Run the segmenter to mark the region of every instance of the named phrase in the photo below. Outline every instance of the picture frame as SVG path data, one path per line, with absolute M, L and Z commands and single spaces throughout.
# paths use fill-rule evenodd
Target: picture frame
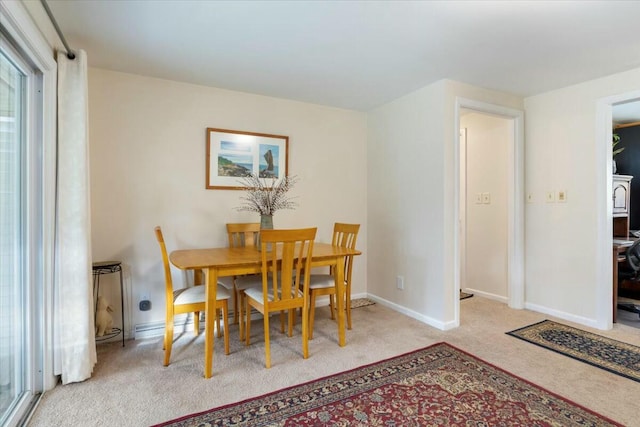
M 222 189 L 241 190 L 246 188 L 238 183 L 242 177 L 250 172 L 266 179 L 274 178 L 278 180 L 288 175 L 288 136 L 214 128 L 206 128 L 206 189 Z

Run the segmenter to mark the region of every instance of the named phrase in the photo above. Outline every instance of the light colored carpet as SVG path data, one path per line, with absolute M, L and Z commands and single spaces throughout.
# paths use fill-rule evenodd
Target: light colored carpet
M 231 326 L 231 355 L 224 356 L 222 339 L 216 339 L 213 378 L 203 379 L 203 338 L 187 334 L 178 338 L 175 343 L 170 367 L 162 367 L 162 338 L 127 342 L 125 349 L 117 342 L 98 346 L 98 363 L 92 378 L 82 383 L 60 386 L 45 394 L 28 426 L 146 426 L 238 401 L 411 351 L 441 341 L 446 341 L 484 360 L 627 426 L 640 426 L 637 409 L 637 398 L 640 394 L 640 383 L 635 382 L 509 336 L 505 332 L 548 318 L 560 321 L 541 314 L 523 310 L 513 310 L 500 303 L 476 296 L 461 302 L 461 326 L 451 331 L 440 331 L 377 304 L 353 310 L 353 330 L 347 332 L 347 345 L 341 349 L 337 344 L 337 327 L 329 318 L 329 308 L 319 308 L 316 312 L 316 328 L 311 342 L 309 360 L 302 359 L 299 333 L 290 338 L 281 335 L 277 329 L 280 322 L 271 322 L 277 328 L 271 331 L 272 369 L 264 369 L 264 349 L 261 320 L 252 323 L 252 344 L 248 348 L 238 341 L 237 326 Z M 624 325 L 617 325 L 610 331 L 587 330 L 635 345 L 640 345 L 638 330 Z

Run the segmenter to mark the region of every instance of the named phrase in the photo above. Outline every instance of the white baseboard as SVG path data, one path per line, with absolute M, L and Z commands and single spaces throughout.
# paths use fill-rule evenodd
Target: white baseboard
M 596 320 L 579 316 L 549 308 L 544 306 L 539 305 L 525 302 L 525 308 L 529 310 L 545 314 L 552 316 L 575 323 L 594 328 L 604 330 L 607 328 L 605 327 L 601 327 Z
M 460 325 L 454 321 L 446 322 L 442 322 L 409 309 L 405 307 L 371 294 L 366 296 L 373 301 L 391 309 L 413 318 L 428 325 L 444 331 L 452 329 Z
M 462 292 L 472 293 L 479 296 L 506 304 L 509 302 L 507 297 L 482 291 L 475 289 L 471 288 L 467 288 L 462 290 L 464 291 Z
M 165 321 L 158 321 L 134 325 L 133 335 L 132 339 L 143 339 L 163 336 L 165 328 Z M 174 324 L 174 335 L 193 331 L 193 321 L 192 316 L 183 316 L 183 319 L 178 318 Z M 328 306 L 329 297 L 327 296 L 322 296 L 316 300 L 316 307 Z M 367 293 L 360 293 L 358 294 L 352 294 L 352 299 L 363 298 L 367 298 Z M 262 318 L 258 312 L 254 312 L 252 315 L 252 320 L 256 320 Z M 200 326 L 202 331 L 204 328 L 204 323 L 201 319 Z M 233 317 L 233 311 L 229 315 L 229 320 L 231 321 Z

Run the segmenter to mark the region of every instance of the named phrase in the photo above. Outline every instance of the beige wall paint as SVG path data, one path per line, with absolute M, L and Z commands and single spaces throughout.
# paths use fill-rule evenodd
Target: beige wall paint
M 607 142 L 596 138 L 596 130 L 598 125 L 597 104 L 600 99 L 640 89 L 640 68 L 584 83 L 526 99 L 526 172 L 527 192 L 533 196 L 533 202 L 526 205 L 526 254 L 527 307 L 593 326 L 603 326 L 602 322 L 598 325 L 598 305 L 604 297 L 598 295 L 598 289 L 609 284 L 600 285 L 597 272 L 606 264 L 605 278 L 611 269 L 611 258 L 603 259 L 599 254 L 610 253 L 610 248 L 597 248 L 599 216 L 604 209 L 605 197 L 600 201 L 598 192 L 605 187 L 605 163 L 598 162 L 598 153 L 604 153 Z M 547 203 L 544 198 L 547 191 L 567 190 L 567 203 Z
M 491 91 L 448 80 L 443 80 L 423 88 L 372 111 L 369 116 L 368 178 L 369 182 L 368 207 L 369 235 L 368 292 L 382 302 L 436 327 L 446 329 L 456 326 L 454 292 L 456 244 L 454 237 L 458 219 L 455 214 L 455 188 L 457 169 L 455 150 L 456 127 L 455 118 L 456 98 L 461 97 L 522 110 L 522 98 Z M 396 279 L 398 275 L 405 277 L 405 290 L 396 290 Z
M 466 128 L 466 238 L 466 282 L 461 286 L 480 295 L 505 302 L 508 294 L 507 271 L 507 198 L 508 160 L 509 144 L 513 143 L 513 126 L 511 120 L 477 113 L 469 113 L 460 118 L 461 128 Z M 488 204 L 482 197 L 486 192 L 489 196 Z M 476 201 L 480 194 L 480 204 Z
M 280 228 L 318 226 L 318 241 L 330 242 L 333 225 L 335 221 L 362 224 L 357 246 L 365 253 L 354 261 L 353 294 L 366 292 L 367 238 L 366 115 L 362 113 L 158 79 L 91 68 L 89 74 L 92 221 L 93 260 L 119 259 L 125 264 L 125 280 L 130 299 L 127 326 L 162 321 L 164 317 L 164 282 L 159 249 L 153 233 L 153 226 L 162 225 L 168 249 L 227 245 L 224 223 L 260 221 L 255 214 L 235 211 L 241 193 L 235 190 L 205 190 L 205 128 L 210 127 L 267 133 L 289 136 L 289 172 L 301 178 L 292 193 L 298 197 L 299 208 L 277 212 L 273 223 Z M 153 309 L 147 312 L 138 311 L 138 303 L 142 294 L 150 295 Z M 175 269 L 172 277 L 178 286 L 185 282 L 185 276 Z M 102 280 L 115 280 L 104 276 Z

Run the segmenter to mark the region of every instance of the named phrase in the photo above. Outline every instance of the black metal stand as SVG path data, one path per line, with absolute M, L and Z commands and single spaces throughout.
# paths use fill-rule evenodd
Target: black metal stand
M 120 282 L 121 314 L 122 328 L 112 328 L 112 332 L 96 339 L 96 341 L 103 341 L 114 337 L 121 333 L 122 333 L 122 346 L 125 347 L 125 337 L 124 330 L 125 326 L 124 319 L 124 299 L 122 266 L 120 261 L 105 261 L 101 262 L 94 262 L 92 265 L 95 308 L 94 313 L 97 313 L 97 302 L 99 294 L 100 281 L 99 279 L 101 275 L 119 272 Z

